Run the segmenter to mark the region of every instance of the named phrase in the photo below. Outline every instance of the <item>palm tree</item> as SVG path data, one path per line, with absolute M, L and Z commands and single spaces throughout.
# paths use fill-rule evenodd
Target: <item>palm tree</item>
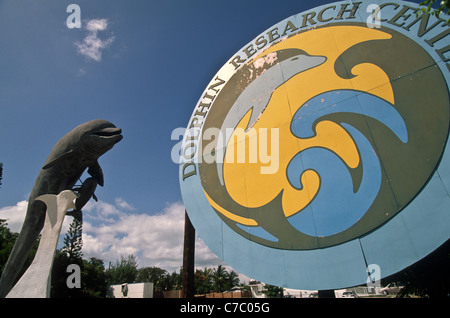
M 222 292 L 226 290 L 226 286 L 228 275 L 228 274 L 221 264 L 219 265 L 217 269 L 213 272 L 213 283 L 214 289 L 218 292 Z
M 170 275 L 170 279 L 171 289 L 178 290 L 180 290 L 182 286 L 182 276 L 180 273 L 176 273 L 175 271 Z
M 235 271 L 231 271 L 231 272 L 227 274 L 227 283 L 226 290 L 229 290 L 236 286 L 238 286 L 240 283 L 239 277 L 237 273 Z
M 154 283 L 155 290 L 156 289 L 160 289 L 164 290 L 164 281 L 168 273 L 166 270 L 156 267 L 145 267 L 138 270 L 138 274 L 136 280 L 140 282 L 150 282 Z
M 212 269 L 208 268 L 204 268 L 204 270 L 203 271 L 198 269 L 196 270 L 194 278 L 195 293 L 198 294 L 204 294 L 209 293 L 212 288 Z

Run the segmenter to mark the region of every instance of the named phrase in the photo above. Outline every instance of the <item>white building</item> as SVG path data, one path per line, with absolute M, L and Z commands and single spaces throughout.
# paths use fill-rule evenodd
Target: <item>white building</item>
M 108 297 L 113 298 L 153 298 L 153 288 L 154 284 L 146 282 L 147 283 L 136 283 L 113 285 L 110 286 L 108 294 Z
M 283 291 L 284 297 L 289 298 L 306 298 L 310 297 L 311 294 L 314 294 L 318 292 L 316 291 L 304 290 L 300 290 L 284 288 Z M 264 287 L 265 284 L 263 283 L 251 280 L 249 283 L 249 285 L 251 292 L 252 298 L 266 298 L 267 296 L 263 293 Z

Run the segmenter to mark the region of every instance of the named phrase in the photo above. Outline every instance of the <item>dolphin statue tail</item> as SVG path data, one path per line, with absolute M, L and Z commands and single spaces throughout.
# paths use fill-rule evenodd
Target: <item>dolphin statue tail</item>
M 26 216 L 21 230 L 8 259 L 8 263 L 15 264 L 15 267 L 6 266 L 2 274 L 0 281 L 0 297 L 5 297 L 18 279 L 17 275 L 23 268 L 33 246 L 36 242 L 41 231 L 45 219 L 41 220 L 36 218 L 36 213 L 28 213 L 29 211 L 46 210 L 45 204 L 41 201 L 33 201 L 28 207 Z M 39 226 L 30 226 L 35 224 L 39 224 Z

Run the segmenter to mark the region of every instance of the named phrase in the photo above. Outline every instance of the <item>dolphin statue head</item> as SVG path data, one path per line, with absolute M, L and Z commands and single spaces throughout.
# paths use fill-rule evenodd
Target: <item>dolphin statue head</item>
M 68 180 L 67 184 L 72 184 L 76 182 L 86 168 L 89 167 L 88 173 L 94 177 L 100 186 L 103 186 L 103 174 L 100 167 L 97 162 L 98 158 L 112 148 L 117 143 L 123 139 L 122 130 L 107 120 L 100 119 L 92 120 L 80 125 L 72 130 L 60 139 L 55 145 L 43 166 L 41 173 L 54 167 L 58 173 L 62 170 L 74 177 Z
M 107 120 L 98 119 L 96 120 L 92 120 L 80 125 L 61 138 L 55 145 L 49 156 L 44 164 L 43 169 L 47 169 L 60 162 L 68 156 L 76 154 L 87 160 L 96 160 L 102 155 L 112 148 L 118 142 L 123 139 L 122 130 Z
M 81 134 L 80 141 L 81 145 L 80 146 L 81 148 L 86 147 L 92 153 L 96 155 L 100 156 L 112 148 L 118 142 L 123 139 L 122 132 L 121 128 L 117 128 L 113 124 L 105 120 L 93 120 L 79 126 L 77 129 L 79 129 Z

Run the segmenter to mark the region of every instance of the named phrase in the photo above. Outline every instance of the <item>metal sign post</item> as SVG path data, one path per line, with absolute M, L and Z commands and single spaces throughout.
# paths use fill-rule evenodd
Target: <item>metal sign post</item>
M 195 246 L 195 230 L 191 223 L 187 213 L 185 211 L 185 220 L 184 243 L 183 259 L 182 280 L 182 298 L 194 298 L 194 268 Z

